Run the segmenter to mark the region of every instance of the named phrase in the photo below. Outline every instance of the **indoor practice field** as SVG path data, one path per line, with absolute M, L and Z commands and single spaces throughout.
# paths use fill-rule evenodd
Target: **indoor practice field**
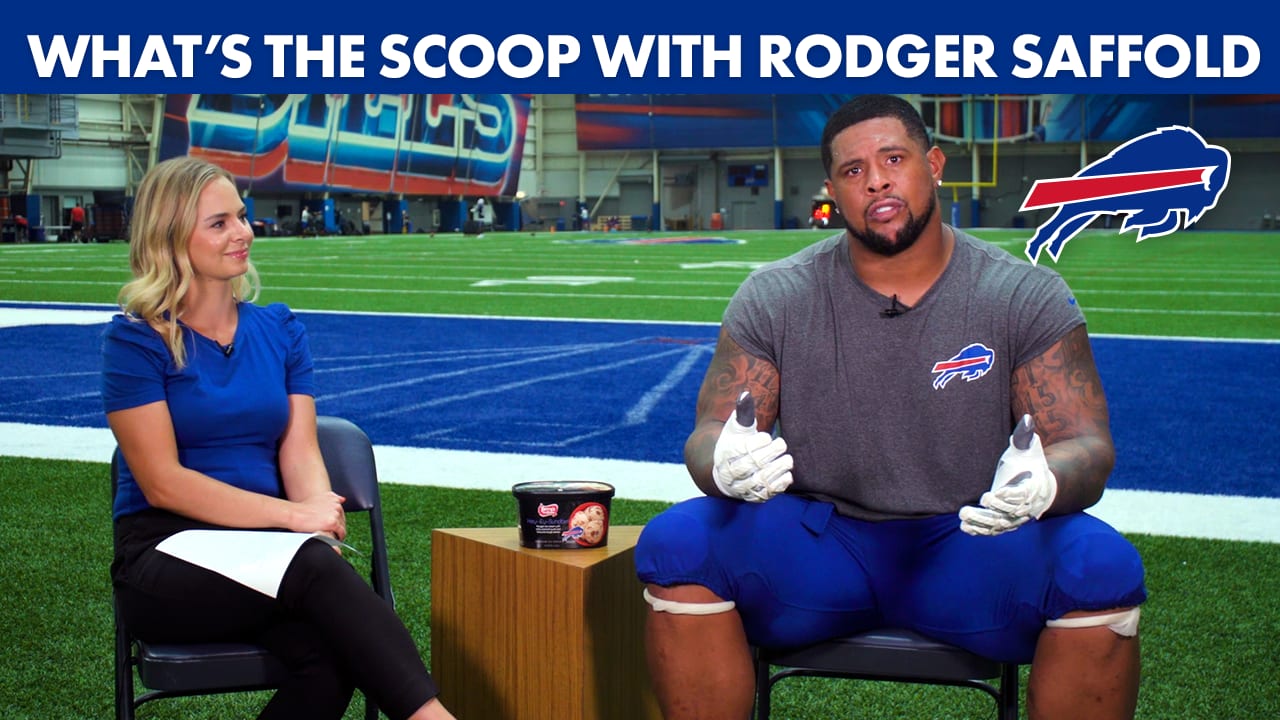
M 613 524 L 641 524 L 671 502 L 694 494 L 679 458 L 724 304 L 749 270 L 822 238 L 817 230 L 684 233 L 563 232 L 259 238 L 251 253 L 264 287 L 259 303 L 287 302 L 307 324 L 316 361 L 319 411 L 357 422 L 378 446 L 397 607 L 429 660 L 430 528 L 515 525 L 515 504 L 508 490 L 518 480 L 587 477 L 616 483 Z M 1142 618 L 1143 672 L 1138 718 L 1280 718 L 1280 411 L 1280 233 L 1186 231 L 1136 244 L 1132 235 L 1099 228 L 1070 241 L 1057 264 L 1086 315 L 1111 409 L 1119 460 L 1099 514 L 1127 534 L 1143 553 L 1150 596 Z M 16 631 L 0 675 L 0 716 L 7 718 L 99 718 L 112 712 L 107 462 L 112 444 L 98 397 L 97 337 L 128 274 L 127 243 L 117 243 L 0 245 L 0 487 L 0 536 L 8 549 L 1 620 Z M 776 692 L 774 714 L 781 718 L 975 718 L 989 715 L 990 699 L 970 690 L 823 680 L 788 680 Z M 142 708 L 140 718 L 217 718 L 253 716 L 261 696 L 170 700 Z M 1020 257 L 1026 231 L 972 230 Z

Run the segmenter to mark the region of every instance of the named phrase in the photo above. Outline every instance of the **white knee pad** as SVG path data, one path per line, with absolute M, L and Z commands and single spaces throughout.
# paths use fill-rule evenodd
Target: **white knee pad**
M 1106 614 L 1053 619 L 1046 622 L 1046 627 L 1059 628 L 1078 628 L 1106 626 L 1117 634 L 1126 637 L 1134 637 L 1137 633 L 1141 608 L 1135 606 L 1126 610 Z
M 643 591 L 643 597 L 651 606 L 655 612 L 665 612 L 673 614 L 696 615 L 705 615 L 723 613 L 734 609 L 735 601 L 726 601 L 710 603 L 686 603 L 666 600 L 652 596 L 646 587 Z

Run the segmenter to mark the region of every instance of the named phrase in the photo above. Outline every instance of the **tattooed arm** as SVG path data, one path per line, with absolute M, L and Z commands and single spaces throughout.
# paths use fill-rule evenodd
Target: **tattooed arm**
M 686 442 L 684 452 L 686 465 L 697 486 L 707 495 L 721 495 L 712 478 L 713 453 L 717 440 L 726 421 L 733 412 L 736 400 L 743 390 L 750 390 L 755 400 L 757 428 L 768 433 L 776 422 L 778 407 L 779 377 L 777 369 L 770 363 L 748 353 L 721 328 L 718 343 L 698 396 L 695 426 Z
M 1092 353 L 1086 327 L 1081 325 L 1071 331 L 1041 355 L 1016 369 L 1012 379 L 1012 416 L 1017 419 L 1026 413 L 1031 414 L 1044 447 L 1047 461 L 1057 480 L 1057 496 L 1047 514 L 1056 515 L 1082 510 L 1095 504 L 1100 498 L 1115 461 L 1115 452 L 1109 426 L 1107 403 Z

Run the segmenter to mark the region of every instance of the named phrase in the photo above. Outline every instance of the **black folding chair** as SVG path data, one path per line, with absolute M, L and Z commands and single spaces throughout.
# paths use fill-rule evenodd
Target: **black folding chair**
M 133 637 L 123 622 L 117 605 L 115 609 L 115 687 L 117 720 L 132 720 L 138 705 L 161 698 L 214 694 L 278 688 L 287 672 L 282 663 L 263 647 L 246 643 L 205 643 L 191 644 L 147 643 Z M 362 512 L 367 515 L 370 531 L 370 579 L 373 589 L 389 603 L 394 604 L 390 581 L 377 475 L 372 446 L 368 437 L 360 428 L 345 419 L 321 415 L 318 419 L 319 443 L 334 492 L 346 497 L 344 508 L 348 514 Z M 119 449 L 112 456 L 111 473 L 113 497 L 118 473 Z M 378 711 L 372 700 L 366 698 L 366 719 L 377 720 Z M 134 670 L 145 692 L 135 698 Z
M 899 629 L 882 629 L 829 640 L 805 647 L 782 650 L 756 649 L 756 720 L 769 720 L 773 685 L 788 677 L 803 676 L 899 682 L 967 687 L 983 690 L 996 700 L 998 720 L 1017 720 L 1019 701 L 1019 665 L 993 661 L 953 646 L 932 640 L 910 631 Z M 998 685 L 989 681 L 999 678 Z

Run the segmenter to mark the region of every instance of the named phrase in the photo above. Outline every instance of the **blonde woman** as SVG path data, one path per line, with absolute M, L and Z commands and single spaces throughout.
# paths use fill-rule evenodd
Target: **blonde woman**
M 114 509 L 116 550 L 111 572 L 122 614 L 139 638 L 154 641 L 250 640 L 264 644 L 285 661 L 293 674 L 265 706 L 260 718 L 341 718 L 357 686 L 391 718 L 437 719 L 453 717 L 436 698 L 438 691 L 405 627 L 393 611 L 340 555 L 318 539 L 305 542 L 285 571 L 275 598 L 155 549 L 158 543 L 183 530 L 229 528 L 278 529 L 346 536 L 342 498 L 332 492 L 317 441 L 312 360 L 304 326 L 285 305 L 256 306 L 257 277 L 249 256 L 254 237 L 232 175 L 214 165 L 184 156 L 157 164 L 140 183 L 132 219 L 130 263 L 134 279 L 120 290 L 121 309 L 104 332 L 104 409 L 122 455 Z

